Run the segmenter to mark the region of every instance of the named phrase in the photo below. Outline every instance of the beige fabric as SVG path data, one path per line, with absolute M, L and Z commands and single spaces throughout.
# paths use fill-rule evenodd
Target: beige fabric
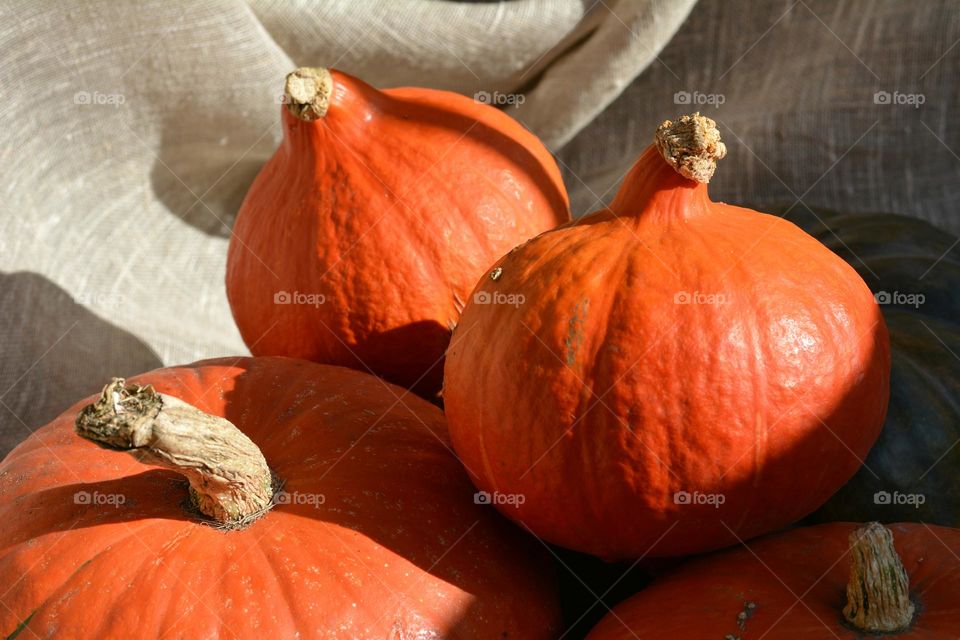
M 952 1 L 880 2 L 869 0 L 723 0 L 680 0 L 515 0 L 499 3 L 444 2 L 439 0 L 328 0 L 324 2 L 147 2 L 112 0 L 69 2 L 0 2 L 0 159 L 3 175 L 0 226 L 0 453 L 112 376 L 212 356 L 246 352 L 230 316 L 222 285 L 229 226 L 246 188 L 279 140 L 277 96 L 285 73 L 296 65 L 333 65 L 382 86 L 416 84 L 524 101 L 509 110 L 557 150 L 577 213 L 610 199 L 619 180 L 662 120 L 697 108 L 716 119 L 729 150 L 710 186 L 715 198 L 735 203 L 790 204 L 799 198 L 812 205 L 859 211 L 892 210 L 923 217 L 960 232 L 960 128 L 952 126 L 959 102 L 960 14 Z M 923 105 L 873 103 L 876 91 L 925 96 Z M 675 104 L 678 91 L 716 104 Z

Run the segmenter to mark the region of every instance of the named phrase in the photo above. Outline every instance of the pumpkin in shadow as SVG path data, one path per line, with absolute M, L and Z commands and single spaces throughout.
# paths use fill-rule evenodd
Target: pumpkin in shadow
M 786 216 L 850 263 L 875 293 L 889 330 L 892 356 L 891 396 L 883 431 L 857 474 L 808 520 L 813 522 L 878 520 L 883 522 L 918 521 L 949 526 L 960 524 L 960 381 L 960 248 L 956 237 L 922 220 L 895 214 L 846 214 L 797 206 Z

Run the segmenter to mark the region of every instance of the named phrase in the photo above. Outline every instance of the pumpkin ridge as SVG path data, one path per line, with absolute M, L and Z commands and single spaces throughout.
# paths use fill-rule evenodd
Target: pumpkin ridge
M 153 563 L 142 562 L 137 570 L 130 573 L 126 589 L 112 598 L 114 602 L 129 602 L 133 600 L 122 597 L 131 592 L 139 595 L 142 585 L 154 583 L 167 572 L 176 579 L 176 588 L 168 591 L 160 602 L 154 602 L 150 610 L 156 612 L 156 618 L 152 621 L 161 630 L 165 630 L 164 635 L 174 628 L 187 614 L 177 606 L 175 595 L 183 583 L 176 572 L 167 569 L 171 558 L 175 559 L 178 554 L 173 552 L 185 553 L 201 544 L 201 536 L 194 535 L 198 531 L 190 524 L 185 524 L 177 534 L 159 548 Z M 198 594 L 191 592 L 191 596 L 197 599 L 198 602 L 208 594 Z M 209 556 L 205 554 L 203 559 L 209 563 Z
M 370 246 L 379 246 L 385 241 L 402 235 L 404 245 L 421 247 L 422 243 L 416 241 L 416 226 L 409 221 L 411 214 L 422 224 L 421 215 L 408 204 L 398 192 L 400 185 L 382 176 L 393 172 L 384 172 L 373 155 L 369 153 L 363 136 L 355 146 L 340 139 L 331 131 L 338 143 L 348 150 L 351 165 L 344 165 L 341 157 L 333 159 L 344 176 L 349 178 L 353 193 L 381 192 L 386 204 L 385 210 L 355 226 L 360 217 L 353 217 L 353 212 L 331 205 L 323 211 L 328 219 L 322 233 L 320 225 L 316 227 L 316 247 L 324 247 L 329 237 L 333 237 L 337 252 L 336 260 L 324 260 L 325 271 L 315 282 L 315 287 L 324 291 L 324 282 L 336 275 L 332 288 L 342 291 L 344 300 L 336 323 L 315 323 L 313 331 L 322 334 L 329 332 L 335 337 L 341 327 L 345 333 L 342 342 L 335 342 L 335 348 L 343 351 L 348 360 L 359 358 L 358 345 L 387 326 L 404 288 L 404 283 L 390 278 L 395 274 L 403 272 L 406 265 L 393 262 L 400 259 L 399 254 L 385 254 L 377 264 L 377 271 L 386 280 L 381 280 L 381 294 L 390 293 L 395 300 L 384 305 L 364 297 L 355 274 L 348 271 L 348 259 L 356 251 L 362 255 L 370 251 Z M 406 157 L 404 148 L 378 133 L 378 143 L 385 146 L 390 144 L 393 163 L 401 163 Z M 363 307 L 364 314 L 348 314 L 347 309 Z M 417 319 L 408 317 L 409 322 Z
M 748 358 L 746 376 L 749 381 L 752 392 L 751 405 L 760 407 L 769 406 L 769 363 L 776 361 L 767 342 L 763 339 L 761 327 L 769 326 L 766 309 L 757 304 L 757 293 L 750 290 L 750 308 L 758 310 L 754 314 L 742 318 L 738 326 L 749 333 L 748 349 L 761 357 Z M 771 449 L 771 437 L 776 438 L 776 433 L 770 433 L 777 428 L 778 423 L 772 422 L 766 412 L 758 411 L 752 420 L 754 429 L 755 439 L 748 454 L 752 459 L 751 480 L 754 487 L 760 486 L 767 469 L 767 462 Z M 755 509 L 755 500 L 747 500 L 742 503 L 741 513 L 736 523 L 735 530 L 742 530 Z M 724 470 L 721 478 L 725 478 L 741 464 L 742 456 L 729 467 Z M 740 260 L 731 269 L 737 269 L 741 278 L 745 277 L 746 265 Z M 745 295 L 741 290 L 738 295 Z
M 59 604 L 63 597 L 63 591 L 68 588 L 72 581 L 86 571 L 93 570 L 98 562 L 107 553 L 137 537 L 138 531 L 150 528 L 149 524 L 145 524 L 134 531 L 129 531 L 122 537 L 101 548 L 78 564 L 74 570 L 58 585 L 50 589 L 47 593 L 34 608 L 28 619 L 33 619 L 39 613 L 41 617 L 49 611 L 49 606 L 53 606 L 54 600 Z M 142 558 L 141 563 L 146 562 L 146 558 Z M 24 628 L 29 629 L 29 624 Z
M 438 290 L 445 290 L 446 314 L 459 320 L 460 314 L 454 303 L 454 295 L 466 295 L 474 284 L 468 281 L 458 282 L 451 278 L 451 274 L 464 268 L 472 266 L 475 271 L 483 269 L 486 265 L 469 265 L 470 260 L 456 254 L 452 247 L 433 242 L 421 235 L 429 228 L 422 221 L 430 218 L 430 211 L 425 210 L 417 214 L 420 221 L 419 225 L 410 229 L 415 242 L 411 246 L 421 245 L 429 251 L 429 263 L 432 267 Z M 459 217 L 463 222 L 460 231 L 470 231 L 473 246 L 482 247 L 483 251 L 489 254 L 494 254 L 491 240 L 483 235 L 480 228 L 481 222 L 460 206 L 455 195 L 444 181 L 434 179 L 430 175 L 434 165 L 421 178 L 431 178 L 434 185 L 431 190 L 433 197 L 438 199 L 436 193 L 441 190 L 447 197 L 443 199 L 455 205 Z M 455 269 L 451 266 L 444 268 L 452 262 L 459 262 L 459 269 Z M 435 164 L 441 163 L 446 151 Z M 450 148 L 457 145 L 456 141 Z
M 289 623 L 285 625 L 281 622 L 282 626 L 299 629 L 308 629 L 310 620 L 304 620 L 296 615 L 291 605 L 297 598 L 298 591 L 296 587 L 283 578 L 274 561 L 272 554 L 268 553 L 264 546 L 264 541 L 272 536 L 273 528 L 263 535 L 256 538 L 253 547 L 260 556 L 261 561 L 254 564 L 262 570 L 262 575 L 271 577 L 273 583 L 283 597 L 279 598 L 284 603 Z M 271 611 L 276 611 L 277 607 L 271 607 Z
M 584 386 L 589 390 L 589 394 L 582 394 L 569 424 L 559 437 L 566 437 L 567 431 L 579 444 L 579 453 L 585 460 L 596 460 L 607 452 L 597 451 L 596 444 L 584 436 L 583 430 L 588 414 L 593 413 L 600 416 L 601 427 L 621 434 L 624 428 L 629 433 L 620 437 L 635 438 L 640 437 L 627 421 L 622 422 L 607 409 L 612 395 L 616 396 L 619 375 L 603 375 L 612 365 L 609 356 L 610 341 L 609 324 L 601 322 L 593 331 L 587 331 L 586 339 L 580 347 L 582 354 L 580 361 L 589 363 L 589 371 L 582 371 L 581 376 Z M 607 317 L 624 296 L 629 297 L 631 292 L 620 286 L 606 291 L 593 289 L 589 300 L 589 307 L 584 310 L 585 315 Z M 608 267 L 602 274 L 603 279 L 609 282 L 624 283 L 626 276 L 632 266 L 628 261 L 604 260 L 604 266 Z M 604 478 L 599 474 L 587 475 L 583 480 L 598 495 L 602 495 Z M 590 261 L 594 268 L 605 256 L 595 254 Z M 601 390 L 597 385 L 605 376 L 611 385 Z M 589 242 L 581 242 L 580 247 L 582 251 L 590 250 Z M 595 520 L 600 521 L 598 508 L 594 513 Z

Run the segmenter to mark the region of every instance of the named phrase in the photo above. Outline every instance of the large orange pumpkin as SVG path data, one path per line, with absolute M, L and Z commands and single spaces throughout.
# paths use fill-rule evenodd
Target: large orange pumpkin
M 370 371 L 430 397 L 440 389 L 443 355 L 468 295 L 484 270 L 510 248 L 569 219 L 567 198 L 556 163 L 539 141 L 514 120 L 496 109 L 454 93 L 418 88 L 378 90 L 342 72 L 303 68 L 288 75 L 282 114 L 284 141 L 255 180 L 240 209 L 229 248 L 226 283 L 229 300 L 240 332 L 253 354 L 291 356 Z
M 887 406 L 890 364 L 887 330 L 870 290 L 850 266 L 800 229 L 778 217 L 709 201 L 706 183 L 725 150 L 712 120 L 696 115 L 665 123 L 625 180 L 611 206 L 534 239 L 505 255 L 480 282 L 463 314 L 447 354 L 444 400 L 455 449 L 481 489 L 503 496 L 495 501 L 502 511 L 550 542 L 610 559 L 687 554 L 712 549 L 783 527 L 816 509 L 853 475 L 879 434 Z
M 739 548 L 689 563 L 614 608 L 586 638 L 590 640 L 644 640 L 656 638 L 738 640 L 851 640 L 878 637 L 906 640 L 954 640 L 960 636 L 960 612 L 957 605 L 960 588 L 960 530 L 920 524 L 864 525 L 833 523 L 781 533 L 748 543 L 747 548 Z
M 20 637 L 162 638 L 554 638 L 559 614 L 545 550 L 486 506 L 475 504 L 473 487 L 450 449 L 441 410 L 414 396 L 398 400 L 402 390 L 357 371 L 282 358 L 237 358 L 158 370 L 108 387 L 99 401 L 82 412 L 76 429 L 86 437 L 121 451 L 103 449 L 73 431 L 81 402 L 22 443 L 0 466 L 0 636 L 21 632 Z M 272 472 L 282 487 L 270 509 Z M 152 385 L 161 396 L 137 385 Z

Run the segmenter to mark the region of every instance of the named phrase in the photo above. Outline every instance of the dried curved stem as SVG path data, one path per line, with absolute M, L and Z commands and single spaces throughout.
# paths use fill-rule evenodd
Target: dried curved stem
M 224 525 L 242 523 L 269 508 L 273 494 L 271 472 L 259 448 L 229 420 L 209 414 L 176 398 L 158 393 L 150 386 L 126 385 L 123 378 L 114 378 L 103 390 L 100 399 L 81 410 L 76 419 L 76 432 L 82 437 L 112 449 L 126 451 L 142 462 L 165 467 L 184 475 L 189 481 L 193 503 L 200 512 Z

